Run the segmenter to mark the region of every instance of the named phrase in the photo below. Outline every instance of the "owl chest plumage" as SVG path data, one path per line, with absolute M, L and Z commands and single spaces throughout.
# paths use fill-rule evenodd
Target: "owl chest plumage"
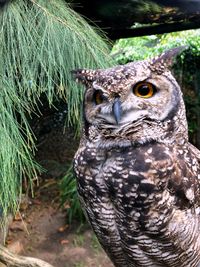
M 74 161 L 78 185 L 78 191 L 88 218 L 100 242 L 114 263 L 116 267 L 154 266 L 197 266 L 198 258 L 197 256 L 194 265 L 188 265 L 187 260 L 181 265 L 179 255 L 182 251 L 181 247 L 173 245 L 173 240 L 171 234 L 173 230 L 174 207 L 176 200 L 176 195 L 169 192 L 169 180 L 175 171 L 172 157 L 170 156 L 169 149 L 159 144 L 151 144 L 143 146 L 111 149 L 99 149 L 89 143 L 84 148 L 79 150 Z M 192 218 L 190 226 L 192 228 L 198 218 Z M 184 221 L 187 216 L 180 214 Z M 175 231 L 174 235 L 180 235 Z

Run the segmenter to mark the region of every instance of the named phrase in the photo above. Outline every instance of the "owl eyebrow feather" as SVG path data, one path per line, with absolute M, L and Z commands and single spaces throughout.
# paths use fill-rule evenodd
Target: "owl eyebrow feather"
M 103 94 L 107 95 L 108 93 L 106 90 L 95 81 L 92 83 L 92 86 L 95 91 L 96 90 L 100 90 Z
M 157 85 L 156 87 L 155 82 L 151 81 L 153 80 L 153 77 L 151 76 L 148 77 L 144 79 L 140 80 L 137 81 L 132 84 L 131 85 L 132 88 L 138 84 L 141 83 L 151 83 L 157 90 Z
M 98 90 L 99 90 L 103 91 L 104 89 L 102 86 L 98 85 L 96 81 L 95 81 L 92 83 L 93 89 Z

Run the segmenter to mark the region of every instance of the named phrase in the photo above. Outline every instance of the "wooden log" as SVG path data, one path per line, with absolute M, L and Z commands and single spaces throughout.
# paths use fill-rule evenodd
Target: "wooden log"
M 42 260 L 35 258 L 22 256 L 16 255 L 12 253 L 6 248 L 5 247 L 0 245 L 0 266 L 2 266 L 4 265 L 8 267 L 55 267 Z

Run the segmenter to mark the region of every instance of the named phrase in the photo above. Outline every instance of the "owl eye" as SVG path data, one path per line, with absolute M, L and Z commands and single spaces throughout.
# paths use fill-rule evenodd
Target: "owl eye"
M 98 105 L 102 103 L 104 103 L 102 102 L 106 99 L 101 90 L 96 90 L 94 93 L 93 97 L 94 99 L 95 104 Z
M 149 98 L 153 96 L 156 91 L 155 86 L 153 84 L 146 82 L 141 82 L 137 84 L 136 84 L 133 89 L 133 93 L 138 97 L 145 98 Z

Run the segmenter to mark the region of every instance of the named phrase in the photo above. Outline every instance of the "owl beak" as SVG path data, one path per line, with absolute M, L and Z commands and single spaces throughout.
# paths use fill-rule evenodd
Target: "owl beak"
M 119 124 L 121 117 L 122 111 L 121 106 L 121 102 L 119 97 L 116 97 L 113 105 L 113 114 L 115 118 L 117 124 Z

